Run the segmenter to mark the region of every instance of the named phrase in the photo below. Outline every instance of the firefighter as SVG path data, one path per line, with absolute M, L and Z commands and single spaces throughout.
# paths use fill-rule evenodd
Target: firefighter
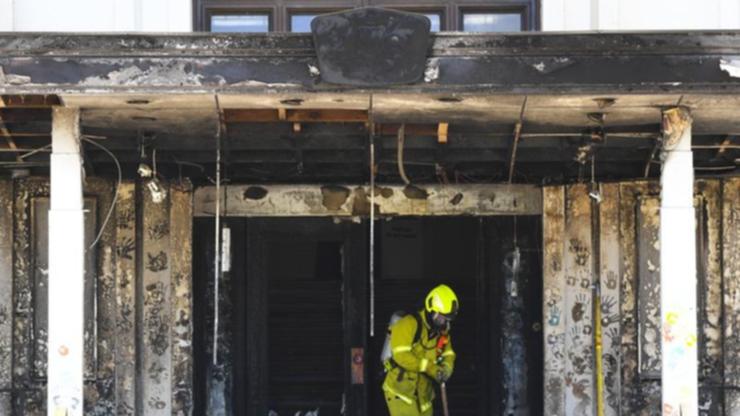
M 425 307 L 416 313 L 404 316 L 391 327 L 390 343 L 391 353 L 390 365 L 383 386 L 386 401 L 391 416 L 431 416 L 433 412 L 433 400 L 435 396 L 435 384 L 445 383 L 451 376 L 454 368 L 455 354 L 450 341 L 450 324 L 457 314 L 459 307 L 458 298 L 452 289 L 445 285 L 439 285 L 430 291 L 425 300 Z

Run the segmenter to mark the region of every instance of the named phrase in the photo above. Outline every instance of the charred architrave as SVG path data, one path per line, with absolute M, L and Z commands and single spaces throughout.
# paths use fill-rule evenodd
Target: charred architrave
M 534 186 L 528 185 L 442 185 L 426 186 L 410 192 L 403 186 L 377 187 L 375 200 L 378 215 L 478 215 L 482 216 L 497 215 L 540 215 L 542 211 L 542 200 L 540 191 Z M 251 186 L 243 185 L 229 186 L 226 196 L 226 216 L 289 216 L 293 215 L 310 216 L 369 216 L 369 188 L 362 186 L 330 186 L 308 185 L 294 186 L 282 185 L 260 186 L 268 192 L 260 199 L 245 198 L 245 193 Z M 215 211 L 215 187 L 199 187 L 195 192 L 194 216 L 212 216 Z
M 433 36 L 427 64 L 438 68 L 438 77 L 432 81 L 391 87 L 393 91 L 479 91 L 484 85 L 487 91 L 552 92 L 605 93 L 628 90 L 661 93 L 668 91 L 730 92 L 740 90 L 740 80 L 719 69 L 722 61 L 740 58 L 739 34 L 732 32 L 676 33 L 584 34 L 528 34 L 515 36 L 490 34 L 440 34 Z M 146 35 L 67 35 L 9 34 L 0 36 L 0 63 L 6 76 L 0 84 L 0 93 L 80 92 L 94 88 L 108 90 L 180 92 L 184 90 L 215 91 L 227 87 L 233 90 L 316 90 L 334 87 L 317 84 L 309 69 L 309 65 L 316 66 L 317 60 L 311 37 L 279 34 L 266 36 L 213 34 L 156 36 Z M 595 66 L 604 70 L 592 71 Z

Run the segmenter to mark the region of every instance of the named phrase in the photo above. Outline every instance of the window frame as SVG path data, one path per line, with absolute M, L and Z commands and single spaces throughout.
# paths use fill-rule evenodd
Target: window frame
M 379 6 L 386 8 L 404 12 L 408 12 L 420 14 L 438 14 L 440 17 L 440 25 L 439 32 L 431 32 L 434 33 L 440 33 L 448 30 L 447 17 L 448 13 L 447 8 L 442 5 L 437 6 L 433 5 L 406 5 L 394 6 L 390 5 L 386 6 Z
M 410 12 L 440 14 L 440 32 L 464 32 L 463 22 L 465 13 L 516 13 L 522 15 L 522 31 L 541 31 L 541 16 L 542 0 L 502 0 L 486 2 L 482 0 L 423 0 L 423 3 L 416 3 L 410 0 L 329 0 L 319 5 L 310 0 L 193 0 L 194 9 L 193 18 L 195 31 L 211 32 L 211 16 L 215 14 L 269 14 L 269 32 L 301 33 L 292 31 L 291 17 L 298 14 L 329 13 L 365 6 L 380 7 Z
M 310 32 L 294 32 L 292 25 L 292 17 L 298 15 L 309 15 L 314 14 L 319 15 L 323 14 L 340 12 L 351 8 L 351 6 L 346 8 L 338 7 L 326 7 L 304 6 L 294 6 L 286 6 L 284 14 L 285 16 L 284 26 L 287 33 L 312 33 Z
M 275 24 L 276 8 L 254 7 L 208 6 L 204 8 L 203 15 L 203 30 L 212 33 L 229 33 L 227 32 L 212 32 L 212 16 L 260 16 L 267 15 L 268 27 L 267 32 L 238 32 L 241 33 L 269 33 L 275 31 Z
M 464 19 L 466 15 L 471 14 L 519 14 L 521 19 L 521 32 L 525 32 L 535 30 L 530 24 L 531 21 L 530 16 L 531 11 L 529 5 L 525 4 L 519 5 L 481 5 L 467 6 L 463 5 L 458 7 L 458 19 L 457 23 L 458 27 L 458 31 L 468 33 L 519 33 L 517 32 L 466 32 L 464 25 Z

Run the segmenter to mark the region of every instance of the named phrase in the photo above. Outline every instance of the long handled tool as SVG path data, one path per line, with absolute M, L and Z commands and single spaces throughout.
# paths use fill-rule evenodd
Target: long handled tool
M 447 396 L 446 383 L 442 382 L 440 385 L 441 396 L 443 409 L 443 415 L 445 416 L 449 416 L 449 412 L 448 401 Z
M 436 347 L 437 359 L 437 363 L 439 364 L 442 362 L 443 358 L 442 354 L 449 340 L 447 335 L 441 335 L 438 340 Z M 448 398 L 447 397 L 446 382 L 442 382 L 440 385 L 440 389 L 443 408 L 443 416 L 449 416 Z

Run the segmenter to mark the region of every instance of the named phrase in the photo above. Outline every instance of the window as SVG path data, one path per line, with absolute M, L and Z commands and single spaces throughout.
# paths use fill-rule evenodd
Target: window
M 431 23 L 431 26 L 430 31 L 433 32 L 439 32 L 441 29 L 441 14 L 437 13 L 423 13 L 426 17 L 430 19 Z
M 313 13 L 311 14 L 297 14 L 291 15 L 290 20 L 290 31 L 298 33 L 305 32 L 311 32 L 311 23 L 314 18 L 319 14 Z
M 515 12 L 493 12 L 476 11 L 472 12 L 462 12 L 462 30 L 466 32 L 518 32 L 523 30 L 523 18 L 521 13 Z
M 246 32 L 251 33 L 262 33 L 270 31 L 270 13 L 214 13 L 209 16 L 209 27 L 211 32 L 224 33 Z
M 290 31 L 296 33 L 306 33 L 311 32 L 311 21 L 318 15 L 335 12 L 332 10 L 327 10 L 329 11 L 324 11 L 308 13 L 298 13 L 290 15 Z M 416 12 L 423 15 L 430 19 L 431 25 L 431 32 L 439 32 L 441 29 L 441 23 L 442 17 L 441 13 L 427 12 Z

